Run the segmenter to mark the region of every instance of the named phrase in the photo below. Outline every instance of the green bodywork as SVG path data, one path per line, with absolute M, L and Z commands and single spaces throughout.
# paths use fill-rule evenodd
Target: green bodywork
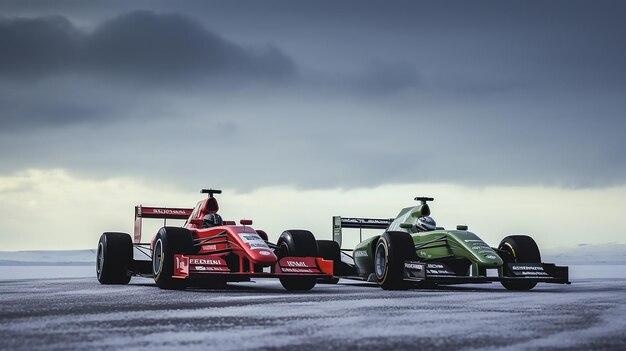
M 387 231 L 403 231 L 411 234 L 415 246 L 424 245 L 416 249 L 416 254 L 420 261 L 435 261 L 450 258 L 466 258 L 471 265 L 472 275 L 484 274 L 486 269 L 502 269 L 503 261 L 495 251 L 475 234 L 466 230 L 447 230 L 441 229 L 425 232 L 417 232 L 415 225 L 419 217 L 431 214 L 427 203 L 402 209 L 396 218 L 389 226 Z M 362 276 L 368 275 L 374 271 L 374 250 L 380 234 L 363 241 L 356 246 L 353 253 L 354 260 L 357 267 L 358 274 Z

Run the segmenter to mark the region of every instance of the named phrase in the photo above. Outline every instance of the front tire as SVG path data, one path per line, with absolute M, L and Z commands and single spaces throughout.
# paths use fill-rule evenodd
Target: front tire
M 133 246 L 131 236 L 125 233 L 106 232 L 101 235 L 99 240 L 96 259 L 96 271 L 98 281 L 102 284 L 128 284 L 131 278 L 129 270 L 133 257 Z
M 504 238 L 500 243 L 498 249 L 505 253 L 500 257 L 504 260 L 505 270 L 508 269 L 508 263 L 541 263 L 541 258 L 539 249 L 536 243 L 531 237 L 523 235 L 512 235 Z M 508 290 L 520 291 L 529 290 L 535 287 L 537 283 L 528 281 L 502 281 L 501 284 Z
M 405 232 L 393 231 L 391 232 L 385 232 L 379 239 L 375 247 L 374 264 L 374 271 L 379 285 L 385 290 L 402 290 L 408 288 L 408 284 L 403 280 L 404 276 L 404 261 L 414 259 L 415 254 L 414 243 L 410 234 Z
M 155 282 L 160 289 L 184 289 L 187 285 L 187 279 L 183 279 L 173 278 L 174 268 L 174 254 L 193 254 L 193 237 L 191 232 L 185 228 L 173 227 L 162 227 L 159 231 L 154 240 L 152 258 L 152 267 Z
M 304 230 L 289 230 L 283 232 L 279 238 L 277 244 L 280 248 L 280 257 L 317 257 L 318 255 L 317 244 L 314 236 L 311 232 Z M 289 291 L 307 291 L 312 289 L 316 284 L 317 279 L 315 277 L 299 276 L 289 276 L 287 277 L 281 277 L 280 281 L 283 287 Z

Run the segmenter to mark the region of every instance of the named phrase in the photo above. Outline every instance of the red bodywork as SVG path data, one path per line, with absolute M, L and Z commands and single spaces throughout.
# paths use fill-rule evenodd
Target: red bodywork
M 187 219 L 183 227 L 192 232 L 197 253 L 193 254 L 174 254 L 174 271 L 173 278 L 185 279 L 191 276 L 218 275 L 237 280 L 243 280 L 250 277 L 310 276 L 316 276 L 320 278 L 333 278 L 333 261 L 323 259 L 319 257 L 283 257 L 279 259 L 276 254 L 277 246 L 268 242 L 267 234 L 261 230 L 256 230 L 251 227 L 252 220 L 240 220 L 240 226 L 233 221 L 224 221 L 223 225 L 206 228 L 202 225 L 204 215 L 217 213 L 219 206 L 216 198 L 210 197 L 198 202 L 194 209 L 178 208 L 144 207 L 138 205 L 135 210 L 135 228 L 134 237 L 135 245 L 146 245 L 141 243 L 142 218 L 179 219 Z M 150 248 L 154 249 L 154 237 L 150 243 Z

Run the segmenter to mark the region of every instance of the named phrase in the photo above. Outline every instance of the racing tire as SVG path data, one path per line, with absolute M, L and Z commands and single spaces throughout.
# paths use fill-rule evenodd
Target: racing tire
M 310 231 L 302 230 L 285 230 L 280 236 L 276 244 L 281 248 L 281 257 L 291 256 L 296 257 L 317 257 L 318 253 L 317 248 L 317 243 L 314 236 Z
M 99 240 L 96 258 L 96 271 L 98 281 L 102 284 L 128 284 L 131 278 L 129 268 L 133 258 L 133 247 L 132 240 L 129 234 L 113 232 L 106 232 L 101 235 Z
M 314 236 L 311 232 L 304 230 L 287 230 L 282 233 L 278 239 L 277 244 L 280 248 L 280 258 L 289 256 L 294 257 L 318 257 L 318 250 L 316 241 Z M 290 276 L 286 277 L 281 277 L 280 281 L 283 287 L 289 291 L 307 291 L 312 289 L 317 283 L 317 278 L 304 276 Z
M 338 243 L 332 240 L 316 240 L 317 248 L 319 257 L 320 257 L 326 260 L 333 260 L 333 269 L 334 275 L 338 275 L 337 274 L 338 269 L 341 264 L 341 252 L 340 247 Z M 340 278 L 334 277 L 329 279 L 320 279 L 318 283 L 329 284 L 337 284 Z
M 505 270 L 508 269 L 508 263 L 541 263 L 541 258 L 538 246 L 535 241 L 531 237 L 524 235 L 512 235 L 504 238 L 499 244 L 498 249 L 505 254 L 500 255 L 504 262 Z M 529 281 L 502 281 L 501 283 L 507 290 L 522 291 L 529 290 L 535 287 L 537 283 Z
M 173 278 L 175 264 L 174 259 L 174 254 L 192 254 L 194 249 L 193 236 L 191 232 L 185 228 L 173 227 L 162 227 L 159 231 L 154 239 L 152 257 L 152 269 L 155 282 L 160 289 L 185 289 L 188 283 L 188 279 Z
M 341 251 L 339 245 L 336 241 L 330 240 L 316 240 L 317 247 L 317 251 L 319 256 L 326 260 L 332 260 L 333 262 L 337 262 L 341 261 Z
M 398 231 L 390 231 L 383 234 L 379 239 L 375 247 L 374 264 L 374 272 L 378 283 L 381 288 L 385 290 L 403 290 L 408 288 L 409 284 L 403 280 L 404 274 L 404 262 L 407 260 L 415 259 L 414 243 L 410 234 Z

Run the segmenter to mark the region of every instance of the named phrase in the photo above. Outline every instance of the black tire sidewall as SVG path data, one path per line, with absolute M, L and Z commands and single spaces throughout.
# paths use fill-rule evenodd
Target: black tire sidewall
M 193 254 L 193 236 L 191 232 L 185 228 L 173 227 L 162 227 L 159 231 L 154 240 L 153 248 L 157 250 L 157 244 L 160 240 L 162 247 L 162 252 L 160 265 L 160 269 L 158 275 L 154 270 L 154 261 L 156 256 L 154 251 L 152 256 L 153 268 L 153 273 L 155 282 L 160 288 L 169 289 L 177 289 L 184 288 L 186 284 L 186 279 L 171 278 L 174 272 L 174 254 Z
M 415 254 L 413 241 L 410 234 L 403 232 L 385 232 L 379 239 L 375 247 L 374 256 L 374 271 L 379 284 L 384 290 L 394 290 L 405 289 L 409 286 L 403 281 L 404 275 L 404 262 L 413 258 Z M 385 263 L 383 276 L 379 276 L 376 272 L 376 260 L 381 250 L 384 250 Z
M 109 232 L 104 232 L 99 239 L 96 261 L 96 271 L 99 282 L 103 284 L 128 284 L 131 278 L 129 270 L 133 257 L 133 246 L 131 236 L 125 233 Z M 100 272 L 98 275 L 99 262 L 98 262 L 100 251 L 102 249 L 103 260 L 102 267 L 100 267 Z
M 277 245 L 282 248 L 280 252 L 279 259 L 283 257 L 318 257 L 318 247 L 314 236 L 311 232 L 304 230 L 285 230 L 280 236 L 277 242 Z M 303 276 L 289 276 L 285 277 L 281 277 L 280 281 L 284 288 L 289 291 L 307 291 L 313 288 L 316 284 L 318 278 Z
M 314 236 L 310 231 L 302 230 L 285 230 L 280 236 L 277 242 L 278 247 L 287 247 L 287 251 L 281 255 L 284 257 L 288 256 L 295 257 L 318 257 L 317 244 Z
M 504 254 L 500 255 L 504 262 L 505 268 L 505 272 L 508 271 L 508 263 L 541 263 L 541 256 L 537 244 L 531 237 L 524 235 L 512 235 L 504 238 L 500 243 L 498 247 L 499 250 L 504 252 Z M 502 281 L 501 284 L 507 289 L 517 291 L 529 290 L 536 286 L 537 282 L 515 281 Z

